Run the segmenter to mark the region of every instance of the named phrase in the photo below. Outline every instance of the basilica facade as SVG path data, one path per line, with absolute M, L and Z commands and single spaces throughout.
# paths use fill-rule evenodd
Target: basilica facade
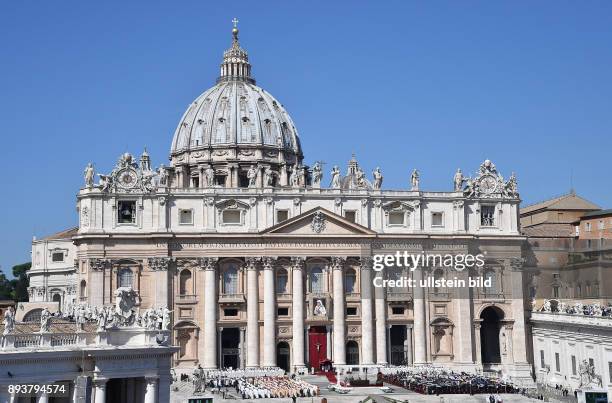
M 280 367 L 293 372 L 330 363 L 340 369 L 370 366 L 438 364 L 467 371 L 498 371 L 520 380 L 530 378 L 530 366 L 527 362 L 523 285 L 523 238 L 519 226 L 519 199 L 514 174 L 506 181 L 492 161 L 475 162 L 476 173 L 468 179 L 461 172 L 449 173 L 449 191 L 423 191 L 417 169 L 411 172 L 406 190 L 384 190 L 382 171 L 378 168 L 367 176 L 353 155 L 346 170 L 333 166 L 330 173 L 315 159 L 307 166 L 295 124 L 280 102 L 254 82 L 247 52 L 238 45 L 238 30 L 234 27 L 231 46 L 224 54 L 217 83 L 189 105 L 172 138 L 169 166 L 152 167 L 150 155 L 122 155 L 111 173 L 96 175 L 92 164 L 85 169 L 85 185 L 78 193 L 79 228 L 73 239 L 76 249 L 77 301 L 97 306 L 112 304 L 117 287 L 131 287 L 136 291 L 139 310 L 166 305 L 173 313 L 173 340 L 180 350 L 174 358 L 177 368 Z M 484 255 L 484 266 L 461 271 L 435 266 L 413 271 L 392 267 L 374 272 L 371 257 L 406 252 L 417 254 Z M 374 277 L 419 279 L 427 277 L 446 279 L 480 277 L 491 281 L 491 287 L 449 288 L 374 287 Z

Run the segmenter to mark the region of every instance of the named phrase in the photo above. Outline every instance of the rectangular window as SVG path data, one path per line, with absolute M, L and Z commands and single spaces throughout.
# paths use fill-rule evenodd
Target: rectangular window
M 357 308 L 355 307 L 347 307 L 346 310 L 346 315 L 349 316 L 356 316 L 357 314 Z
M 389 225 L 404 225 L 405 217 L 405 216 L 404 212 L 390 212 L 388 217 L 389 223 Z
M 481 206 L 481 226 L 487 227 L 491 227 L 495 226 L 495 221 L 494 217 L 495 213 L 495 206 L 490 206 L 484 205 L 486 206 Z
M 585 225 L 585 230 L 588 232 L 592 231 L 591 230 L 591 224 L 592 223 L 588 222 Z
M 559 279 L 560 277 L 560 273 L 553 273 L 553 279 Z
M 435 227 L 442 227 L 443 225 L 443 213 L 441 212 L 433 212 L 431 215 L 432 222 L 432 226 Z
M 234 317 L 238 316 L 238 309 L 230 308 L 228 309 L 224 309 L 224 316 L 229 317 Z
M 276 223 L 279 223 L 288 220 L 289 216 L 289 214 L 288 210 L 277 210 L 276 213 Z
M 612 362 L 608 362 L 609 376 L 609 383 L 612 383 Z
M 602 220 L 600 220 L 598 224 L 598 229 L 603 230 L 604 228 L 604 221 Z
M 590 366 L 594 366 L 594 360 L 593 358 L 589 358 L 589 364 Z
M 554 286 L 553 289 L 553 297 L 555 298 L 559 298 L 559 288 L 558 286 Z
M 241 211 L 239 210 L 225 210 L 222 215 L 223 223 L 226 224 L 240 224 L 241 222 Z
M 226 177 L 225 175 L 215 175 L 214 180 L 216 185 L 218 186 L 225 187 Z
M 119 201 L 117 207 L 118 219 L 118 223 L 123 224 L 134 224 L 136 221 L 136 201 Z
M 344 218 L 347 220 L 354 223 L 356 222 L 356 212 L 354 211 L 345 211 Z
M 285 307 L 281 307 L 277 308 L 277 316 L 289 316 L 289 308 Z
M 404 315 L 405 309 L 404 307 L 392 307 L 392 314 L 395 315 Z
M 555 360 L 556 372 L 560 372 L 561 371 L 560 364 L 560 356 L 558 352 L 556 352 L 555 355 Z
M 63 262 L 64 260 L 64 253 L 62 252 L 55 252 L 53 253 L 52 254 L 52 262 Z
M 571 357 L 572 375 L 577 375 L 576 357 L 577 356 L 572 355 Z
M 182 224 L 193 224 L 193 210 L 189 209 L 180 209 L 179 212 L 179 223 Z
M 545 362 L 545 357 L 544 350 L 540 350 L 540 366 L 541 368 L 545 368 L 546 367 Z
M 191 178 L 191 182 L 192 188 L 198 188 L 199 186 L 199 177 L 196 176 Z

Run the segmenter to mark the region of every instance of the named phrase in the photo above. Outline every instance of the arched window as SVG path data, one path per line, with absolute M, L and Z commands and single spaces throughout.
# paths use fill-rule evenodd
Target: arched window
M 322 293 L 325 291 L 324 280 L 323 270 L 319 267 L 314 267 L 310 273 L 310 291 L 313 293 Z
M 346 343 L 346 364 L 349 365 L 358 365 L 359 363 L 359 349 L 358 345 L 356 341 L 351 340 Z
M 344 290 L 346 294 L 349 294 L 356 293 L 356 273 L 354 269 L 350 268 L 346 270 L 344 277 Z
M 133 285 L 133 274 L 131 269 L 127 268 L 124 268 L 119 271 L 118 278 L 118 283 L 119 287 L 132 287 Z
M 179 291 L 180 295 L 187 295 L 192 293 L 192 275 L 190 270 L 186 269 L 181 271 L 179 281 Z
M 237 268 L 233 265 L 229 265 L 223 273 L 223 294 L 238 294 L 238 273 Z
M 81 280 L 80 285 L 80 296 L 82 297 L 86 297 L 87 294 L 86 293 L 87 288 L 86 285 L 87 285 L 85 280 Z
M 284 269 L 279 269 L 277 273 L 276 282 L 276 292 L 279 294 L 284 294 L 288 293 L 288 274 L 286 270 Z

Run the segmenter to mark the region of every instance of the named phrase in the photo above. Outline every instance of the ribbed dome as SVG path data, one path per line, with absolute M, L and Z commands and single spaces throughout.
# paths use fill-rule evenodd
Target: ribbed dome
M 276 99 L 255 84 L 255 80 L 251 76 L 251 68 L 246 51 L 240 47 L 238 40 L 238 30 L 235 26 L 232 32 L 232 46 L 224 52 L 221 73 L 216 85 L 203 93 L 191 104 L 183 116 L 175 132 L 171 149 L 171 156 L 209 148 L 263 148 L 268 149 L 272 147 L 297 156 L 299 161 L 302 155 L 297 131 L 289 115 Z
M 171 151 L 173 155 L 179 153 L 216 145 L 260 145 L 281 146 L 285 149 L 289 149 L 297 154 L 301 154 L 300 146 L 297 131 L 289 115 L 276 99 L 259 87 L 246 81 L 229 80 L 220 82 L 202 94 L 192 103 L 183 116 L 174 134 Z

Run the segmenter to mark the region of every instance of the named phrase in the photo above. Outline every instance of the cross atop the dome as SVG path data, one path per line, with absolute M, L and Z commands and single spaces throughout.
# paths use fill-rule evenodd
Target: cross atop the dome
M 234 28 L 237 28 L 237 23 L 238 25 L 239 21 L 238 19 L 234 17 L 232 21 Z

